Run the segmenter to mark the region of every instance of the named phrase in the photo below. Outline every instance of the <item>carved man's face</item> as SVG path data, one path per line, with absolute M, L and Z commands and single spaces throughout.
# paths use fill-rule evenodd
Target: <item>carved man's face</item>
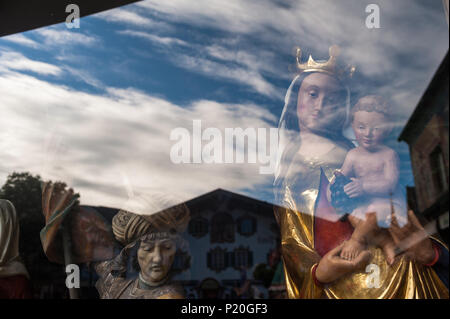
M 304 78 L 299 90 L 297 104 L 297 113 L 299 121 L 300 130 L 306 130 L 316 132 L 336 132 L 341 130 L 345 120 L 345 102 L 346 93 L 344 89 L 336 79 L 326 74 L 320 73 L 313 73 Z
M 141 243 L 137 253 L 138 261 L 143 279 L 149 282 L 158 282 L 164 279 L 168 274 L 171 268 L 176 252 L 176 245 L 173 239 L 168 238 L 166 239 L 159 239 L 143 241 Z

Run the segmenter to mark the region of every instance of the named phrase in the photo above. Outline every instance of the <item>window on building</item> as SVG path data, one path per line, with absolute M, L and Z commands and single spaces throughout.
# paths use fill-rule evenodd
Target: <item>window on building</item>
M 444 158 L 441 148 L 438 145 L 431 153 L 429 156 L 430 161 L 431 173 L 432 180 L 436 195 L 440 194 L 444 191 L 448 189 L 447 176 Z
M 245 248 L 241 246 L 234 250 L 234 268 L 236 269 L 249 268 L 252 266 L 253 262 L 253 254 L 249 249 L 248 247 Z
M 235 228 L 234 221 L 231 215 L 227 213 L 218 213 L 214 215 L 211 221 L 211 231 L 210 233 L 211 243 L 230 243 L 234 242 L 235 238 Z
M 253 235 L 256 231 L 256 219 L 251 216 L 245 216 L 243 217 L 238 219 L 237 223 L 238 227 L 238 231 L 241 235 L 245 236 L 249 236 Z
M 190 235 L 197 238 L 201 238 L 202 237 L 208 233 L 208 221 L 206 218 L 200 217 L 196 217 L 191 220 L 189 224 L 188 231 Z
M 180 252 L 175 255 L 174 261 L 172 266 L 172 270 L 176 272 L 180 272 L 185 270 L 189 268 L 190 266 L 190 257 L 188 253 L 184 252 Z
M 229 267 L 235 267 L 235 259 L 234 252 L 232 251 L 226 253 L 226 266 Z
M 225 269 L 226 267 L 226 250 L 219 247 L 216 247 L 208 252 L 207 255 L 207 267 L 214 271 L 219 272 Z

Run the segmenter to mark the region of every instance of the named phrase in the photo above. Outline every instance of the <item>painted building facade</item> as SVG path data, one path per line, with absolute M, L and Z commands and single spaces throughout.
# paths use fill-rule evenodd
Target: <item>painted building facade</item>
M 400 135 L 399 140 L 408 143 L 411 157 L 411 161 L 415 184 L 415 203 L 417 212 L 429 220 L 438 219 L 438 228 L 443 234 L 444 239 L 448 242 L 448 202 L 449 180 L 449 68 L 448 53 L 447 53 L 416 108 Z
M 185 203 L 191 212 L 191 219 L 184 237 L 187 243 L 190 261 L 190 267 L 174 278 L 182 282 L 187 292 L 192 298 L 203 297 L 209 293 L 204 290 L 215 290 L 214 297 L 219 298 L 236 297 L 236 292 L 246 284 L 251 284 L 254 289 L 258 286 L 260 291 L 259 295 L 267 297 L 267 290 L 263 287 L 259 279 L 255 279 L 253 275 L 258 266 L 268 265 L 270 255 L 276 248 L 279 238 L 278 227 L 273 212 L 273 205 L 241 195 L 219 189 L 189 201 Z M 175 261 L 175 267 L 181 267 L 183 263 L 182 257 Z

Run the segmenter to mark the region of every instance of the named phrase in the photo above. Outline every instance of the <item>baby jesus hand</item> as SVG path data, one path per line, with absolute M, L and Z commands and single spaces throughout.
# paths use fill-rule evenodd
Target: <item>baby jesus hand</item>
M 365 243 L 356 239 L 352 238 L 351 238 L 347 241 L 346 241 L 342 249 L 340 256 L 342 258 L 350 261 L 356 259 L 356 258 L 365 248 Z
M 363 183 L 361 179 L 353 178 L 351 178 L 352 182 L 349 183 L 344 186 L 344 192 L 351 198 L 353 198 L 361 196 L 364 194 Z

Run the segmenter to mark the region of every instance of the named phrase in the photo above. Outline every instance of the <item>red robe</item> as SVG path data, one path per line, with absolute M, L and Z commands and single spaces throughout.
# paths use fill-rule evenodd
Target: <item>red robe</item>
M 319 190 L 315 205 L 314 226 L 314 243 L 315 249 L 322 257 L 329 251 L 351 237 L 353 230 L 353 228 L 348 221 L 339 221 L 340 217 L 341 217 L 330 204 L 326 196 L 327 187 L 329 183 L 323 171 L 321 170 Z
M 32 298 L 30 283 L 28 279 L 25 275 L 16 275 L 8 277 L 0 278 L 0 299 L 28 299 Z

